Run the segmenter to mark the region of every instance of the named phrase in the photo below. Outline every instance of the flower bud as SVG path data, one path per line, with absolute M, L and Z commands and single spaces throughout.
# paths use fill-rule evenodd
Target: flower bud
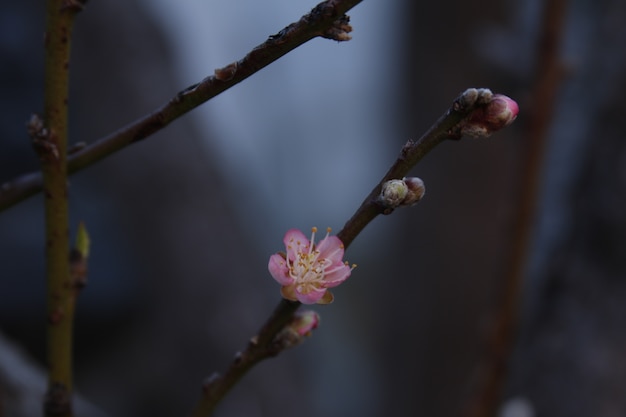
M 385 182 L 382 186 L 381 193 L 379 197 L 379 201 L 387 208 L 395 208 L 399 206 L 407 196 L 409 190 L 407 184 L 402 180 L 397 179 L 393 179 Z
M 504 95 L 498 94 L 494 94 L 490 101 L 485 105 L 473 110 L 468 117 L 466 122 L 461 129 L 461 134 L 477 137 L 485 137 L 511 124 L 516 118 L 519 112 L 519 106 L 514 100 Z
M 301 336 L 310 336 L 311 332 L 318 327 L 320 320 L 319 315 L 315 311 L 309 310 L 304 311 L 295 312 L 293 321 L 287 326 Z
M 407 187 L 408 191 L 406 196 L 400 205 L 412 206 L 422 199 L 425 193 L 425 187 L 424 183 L 420 178 L 416 177 L 404 177 L 403 180 Z
M 318 327 L 320 319 L 319 315 L 310 309 L 305 311 L 300 311 L 295 313 L 292 319 L 276 336 L 274 340 L 276 349 L 283 350 L 297 345 L 304 341 L 305 338 L 311 335 L 312 331 Z

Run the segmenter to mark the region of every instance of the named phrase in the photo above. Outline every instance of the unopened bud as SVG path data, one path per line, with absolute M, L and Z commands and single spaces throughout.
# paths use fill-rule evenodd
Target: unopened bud
M 385 207 L 390 208 L 395 208 L 399 206 L 403 201 L 406 197 L 409 191 L 407 184 L 402 180 L 398 179 L 394 179 L 385 182 L 382 186 L 380 195 L 379 200 Z
M 378 200 L 387 209 L 384 214 L 388 214 L 394 209 L 401 206 L 411 206 L 421 200 L 425 193 L 425 186 L 422 180 L 417 177 L 405 177 L 401 180 L 396 179 L 385 182 L 382 187 Z
M 311 332 L 318 327 L 320 320 L 319 315 L 315 311 L 309 310 L 305 310 L 307 311 L 296 312 L 293 320 L 288 326 L 300 336 L 310 336 Z
M 485 137 L 511 124 L 516 118 L 519 112 L 519 106 L 515 101 L 505 95 L 495 94 L 487 104 L 472 111 L 468 117 L 466 122 L 461 129 L 461 134 L 477 137 Z
M 298 345 L 307 337 L 311 335 L 312 331 L 318 327 L 320 320 L 319 314 L 311 310 L 305 310 L 307 311 L 296 312 L 291 320 L 277 335 L 275 339 L 276 349 L 283 350 Z
M 424 183 L 420 178 L 416 177 L 406 177 L 402 179 L 408 188 L 408 192 L 405 198 L 400 205 L 412 206 L 422 199 L 425 193 L 425 187 Z

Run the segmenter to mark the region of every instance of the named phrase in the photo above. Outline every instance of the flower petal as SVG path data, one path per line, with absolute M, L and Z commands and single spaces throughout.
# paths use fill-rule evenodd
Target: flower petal
M 336 267 L 331 267 L 326 269 L 323 284 L 324 287 L 329 288 L 336 287 L 347 279 L 351 274 L 352 268 L 345 264 L 341 264 Z
M 320 253 L 319 257 L 329 259 L 333 264 L 337 262 L 341 262 L 343 258 L 344 252 L 344 245 L 338 237 L 334 236 L 328 236 L 320 241 L 316 248 Z
M 296 229 L 291 229 L 286 232 L 283 241 L 287 251 L 287 255 L 291 262 L 297 258 L 296 254 L 299 252 L 308 252 L 310 243 L 308 239 L 300 230 Z
M 268 264 L 268 269 L 273 278 L 280 284 L 284 286 L 292 284 L 294 282 L 293 278 L 289 276 L 286 260 L 279 254 L 275 254 L 270 257 Z

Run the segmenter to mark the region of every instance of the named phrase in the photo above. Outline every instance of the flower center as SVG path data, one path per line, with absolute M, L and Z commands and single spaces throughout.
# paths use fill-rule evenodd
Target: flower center
M 313 227 L 312 232 L 311 240 L 305 244 L 301 242 L 289 242 L 296 247 L 296 258 L 291 262 L 287 256 L 287 264 L 290 276 L 294 279 L 299 291 L 306 294 L 315 288 L 320 288 L 325 275 L 325 270 L 333 263 L 325 258 L 319 258 L 320 252 L 316 250 L 314 240 L 317 229 Z

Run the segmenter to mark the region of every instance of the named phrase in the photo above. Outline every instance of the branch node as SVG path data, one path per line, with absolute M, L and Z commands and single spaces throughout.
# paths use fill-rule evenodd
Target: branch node
M 60 157 L 58 149 L 53 140 L 51 131 L 45 127 L 42 118 L 37 114 L 32 114 L 30 120 L 26 123 L 27 132 L 31 138 L 31 143 L 35 151 L 42 161 L 45 160 L 53 160 L 58 161 Z
M 205 396 L 209 396 L 211 393 L 215 385 L 221 380 L 221 376 L 218 372 L 214 372 L 214 373 L 203 381 L 202 385 L 202 389 L 203 393 Z
M 259 338 L 257 334 L 250 339 L 249 343 L 251 346 L 255 346 L 258 345 L 259 341 Z
M 234 62 L 226 66 L 218 69 L 215 69 L 214 73 L 216 79 L 223 82 L 232 80 L 237 72 L 238 66 L 238 62 Z
M 352 27 L 349 23 L 350 19 L 348 15 L 344 15 L 335 21 L 334 21 L 332 26 L 322 34 L 322 37 L 340 42 L 347 41 L 351 40 L 353 38 L 348 34 L 352 31 Z
M 234 356 L 233 363 L 236 365 L 241 363 L 243 359 L 244 354 L 240 351 L 237 351 Z
M 293 23 L 285 27 L 277 33 L 269 36 L 268 41 L 275 45 L 279 45 L 285 42 L 285 38 L 289 36 L 298 26 L 298 24 L 297 23 Z

